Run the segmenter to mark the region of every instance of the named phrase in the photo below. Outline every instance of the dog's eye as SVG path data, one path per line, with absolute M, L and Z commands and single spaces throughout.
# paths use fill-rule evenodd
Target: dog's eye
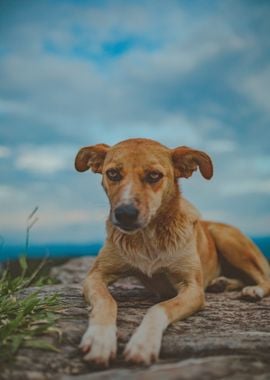
M 146 182 L 150 183 L 154 183 L 159 181 L 163 176 L 163 174 L 159 172 L 154 171 L 152 172 L 147 173 L 146 177 L 145 178 Z
M 107 170 L 106 174 L 109 179 L 113 181 L 119 181 L 123 178 L 122 177 L 118 170 L 114 169 L 111 169 Z

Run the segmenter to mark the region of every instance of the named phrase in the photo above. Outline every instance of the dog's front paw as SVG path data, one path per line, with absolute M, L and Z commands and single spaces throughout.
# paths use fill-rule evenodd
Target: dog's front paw
M 117 348 L 116 325 L 103 326 L 105 325 L 90 325 L 83 336 L 79 347 L 84 354 L 85 352 L 84 360 L 101 366 L 108 366 L 109 360 L 115 358 Z
M 138 364 L 149 365 L 154 362 L 158 360 L 161 343 L 161 338 L 159 334 L 155 335 L 144 334 L 139 328 L 132 337 L 128 343 L 125 349 L 124 354 L 125 360 L 131 363 Z

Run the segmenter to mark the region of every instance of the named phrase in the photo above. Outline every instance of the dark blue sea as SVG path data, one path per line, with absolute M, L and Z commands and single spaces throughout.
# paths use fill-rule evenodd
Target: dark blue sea
M 37 259 L 45 257 L 43 256 L 48 256 L 48 258 L 73 258 L 81 256 L 96 256 L 102 245 L 102 243 L 76 244 L 54 243 L 42 244 L 39 245 L 31 244 L 27 251 L 27 257 L 33 259 Z M 24 246 L 15 245 L 13 246 L 3 246 L 0 255 L 0 261 L 4 261 L 16 259 L 21 255 L 25 254 Z
M 74 257 L 91 255 L 92 256 L 96 256 L 98 252 L 102 245 L 102 243 L 96 242 L 98 243 L 80 244 L 69 244 L 61 243 L 57 244 L 53 243 L 52 244 L 34 245 L 30 245 L 27 254 L 28 258 L 43 258 L 46 254 L 50 258 L 70 258 Z M 9 246 L 4 245 L 0 251 L 0 261 L 5 261 L 9 260 L 16 259 L 24 253 L 24 247 L 19 245 Z M 270 236 L 265 237 L 257 237 L 252 239 L 258 246 L 262 251 L 267 258 L 270 259 Z

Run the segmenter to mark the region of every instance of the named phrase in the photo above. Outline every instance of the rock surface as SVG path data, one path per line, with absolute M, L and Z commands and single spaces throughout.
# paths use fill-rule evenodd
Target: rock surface
M 63 284 L 44 286 L 40 291 L 41 296 L 47 294 L 57 293 L 61 304 L 58 325 L 62 333 L 61 339 L 55 336 L 43 338 L 52 342 L 59 348 L 59 352 L 43 351 L 36 349 L 21 349 L 16 359 L 9 367 L 1 368 L 0 379 L 9 380 L 59 380 L 142 379 L 146 380 L 173 379 L 185 380 L 196 379 L 200 380 L 223 379 L 246 379 L 265 380 L 270 378 L 270 297 L 255 304 L 238 299 L 239 293 L 207 294 L 207 303 L 205 309 L 183 321 L 177 322 L 166 330 L 162 344 L 161 357 L 158 363 L 148 368 L 137 367 L 126 364 L 121 357 L 121 353 L 130 336 L 141 320 L 147 309 L 159 301 L 136 280 L 130 279 L 117 283 L 109 289 L 119 304 L 118 323 L 118 357 L 108 370 L 101 370 L 86 363 L 82 360 L 78 347 L 82 335 L 87 326 L 88 312 L 82 296 L 80 283 L 87 271 L 91 260 L 87 258 L 73 260 L 61 267 L 54 268 L 53 273 Z M 25 292 L 31 292 L 35 289 L 31 288 Z

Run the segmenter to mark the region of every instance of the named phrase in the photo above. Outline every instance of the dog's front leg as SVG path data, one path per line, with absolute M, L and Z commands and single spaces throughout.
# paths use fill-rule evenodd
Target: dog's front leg
M 109 360 L 115 357 L 117 348 L 116 327 L 117 309 L 117 305 L 107 288 L 110 278 L 94 268 L 89 274 L 84 282 L 83 292 L 86 299 L 91 305 L 91 311 L 89 319 L 89 325 L 84 335 L 83 335 L 80 347 L 83 353 L 85 353 L 84 360 L 98 364 L 96 365 L 108 366 Z
M 150 308 L 144 317 L 142 322 L 131 338 L 126 347 L 124 354 L 126 360 L 131 362 L 149 365 L 152 362 L 158 359 L 163 333 L 169 324 L 173 322 L 187 317 L 202 308 L 204 304 L 204 292 L 202 286 L 195 280 L 188 283 L 179 285 L 179 293 L 173 298 L 167 301 L 162 302 Z

